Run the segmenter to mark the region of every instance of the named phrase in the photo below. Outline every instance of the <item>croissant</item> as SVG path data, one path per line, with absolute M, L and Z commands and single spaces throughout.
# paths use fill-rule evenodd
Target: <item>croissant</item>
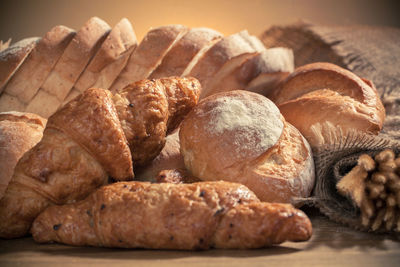
M 37 217 L 32 225 L 31 232 L 35 241 L 43 243 L 53 241 L 73 245 L 81 246 L 85 245 L 94 246 L 132 248 L 171 249 L 182 249 L 186 250 L 216 248 L 256 248 L 268 246 L 286 241 L 304 241 L 310 238 L 312 231 L 311 223 L 305 214 L 289 204 L 284 204 L 260 202 L 254 194 L 245 186 L 234 183 L 220 181 L 218 182 L 204 182 L 189 184 L 173 184 L 169 183 L 153 184 L 146 182 L 120 182 L 102 187 L 80 202 L 62 206 L 52 206 L 48 208 Z
M 13 176 L 4 196 L 0 201 L 0 237 L 5 238 L 21 237 L 27 233 L 33 220 L 43 209 L 52 204 L 70 203 L 84 198 L 96 188 L 107 183 L 109 175 L 116 180 L 129 180 L 134 178 L 133 165 L 137 166 L 153 159 L 163 147 L 166 134 L 172 131 L 179 123 L 184 115 L 197 103 L 200 84 L 195 78 L 166 78 L 157 80 L 145 80 L 129 85 L 113 96 L 110 91 L 101 89 L 89 89 L 66 105 L 49 118 L 42 140 L 22 157 L 15 168 Z

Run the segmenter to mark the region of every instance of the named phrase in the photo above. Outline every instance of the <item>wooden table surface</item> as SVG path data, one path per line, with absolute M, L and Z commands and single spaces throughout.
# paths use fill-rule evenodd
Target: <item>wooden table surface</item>
M 184 251 L 173 251 L 130 249 L 116 249 L 81 247 L 74 247 L 57 244 L 36 244 L 31 237 L 13 240 L 0 240 L 0 266 L 109 266 L 191 266 L 316 266 L 400 266 L 400 241 L 395 237 L 359 232 L 331 221 L 321 215 L 314 209 L 305 210 L 312 220 L 314 233 L 310 241 L 298 243 L 287 242 L 270 248 L 251 250 L 232 250 Z

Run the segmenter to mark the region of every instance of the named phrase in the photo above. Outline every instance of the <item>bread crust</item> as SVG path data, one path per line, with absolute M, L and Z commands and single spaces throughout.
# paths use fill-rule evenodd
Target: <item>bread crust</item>
M 44 128 L 46 124 L 46 120 L 35 114 L 16 112 L 2 112 L 0 115 L 0 190 L 0 199 L 2 198 L 14 171 L 15 166 L 24 153 L 34 146 L 35 144 L 39 142 L 42 137 Z
M 225 180 L 242 183 L 254 191 L 262 201 L 295 203 L 297 197 L 307 197 L 311 192 L 314 182 L 314 168 L 311 149 L 298 130 L 286 122 L 272 102 L 260 95 L 245 91 L 233 91 L 216 94 L 202 100 L 199 104 L 183 121 L 180 130 L 181 151 L 186 168 L 195 176 L 203 180 Z M 240 125 L 233 120 L 224 120 L 223 131 L 215 131 L 221 126 L 213 116 L 226 117 L 223 113 L 217 113 L 218 108 L 230 113 L 238 120 L 250 122 L 249 126 Z M 238 108 L 231 105 L 236 101 L 253 103 L 245 111 L 237 112 Z M 256 134 L 252 134 L 252 127 L 260 128 L 268 134 L 264 135 L 259 131 L 255 131 Z M 247 139 L 238 138 L 237 135 L 247 135 Z M 245 112 L 259 109 L 260 113 Z M 259 144 L 264 142 L 269 145 L 259 147 Z M 256 142 L 252 142 L 251 137 L 255 138 Z M 256 119 L 251 121 L 252 116 Z
M 367 133 L 376 134 L 382 129 L 385 116 L 385 110 L 377 92 L 372 82 L 360 78 L 351 72 L 333 64 L 327 63 L 313 63 L 298 68 L 283 82 L 281 87 L 270 96 L 277 104 L 285 118 L 302 132 L 312 146 L 318 146 L 313 133 L 310 128 L 317 123 L 323 123 L 328 122 L 341 128 L 344 133 L 352 129 Z
M 105 40 L 96 54 L 85 69 L 64 101 L 64 103 L 68 102 L 87 89 L 91 87 L 106 89 L 108 89 L 125 66 L 131 54 L 135 49 L 137 45 L 137 41 L 135 33 L 129 21 L 124 17 L 120 22 L 115 25 Z
M 35 37 L 27 38 L 20 41 L 10 46 L 6 49 L 0 52 L 0 93 L 4 90 L 4 86 L 7 82 L 12 76 L 18 68 L 21 65 L 40 39 L 41 38 Z
M 67 47 L 41 87 L 36 95 L 32 99 L 26 108 L 26 111 L 38 114 L 46 118 L 53 114 L 62 103 L 86 66 L 90 60 L 97 51 L 111 30 L 108 24 L 102 20 L 96 17 L 91 17 L 77 33 Z M 54 104 L 45 108 L 42 106 L 45 102 L 39 93 L 43 91 L 52 96 Z
M 173 46 L 188 30 L 188 28 L 182 25 L 168 25 L 152 29 L 149 31 L 139 45 L 132 54 L 125 67 L 121 72 L 110 88 L 111 92 L 116 92 L 122 89 L 129 84 L 147 78 L 151 73 L 161 62 L 164 56 Z
M 198 52 L 211 42 L 214 42 L 222 37 L 222 34 L 214 30 L 207 28 L 193 28 L 188 31 L 170 50 L 163 58 L 161 64 L 151 73 L 150 78 L 159 78 L 173 76 L 181 76 L 188 65 L 192 60 Z
M 243 31 L 223 38 L 206 51 L 187 76 L 191 76 L 197 78 L 200 82 L 203 88 L 201 95 L 201 98 L 210 95 L 208 91 L 208 87 L 219 70 L 226 64 L 234 60 L 238 62 L 242 62 L 260 49 L 260 46 L 256 44 L 254 40 L 248 35 L 247 31 Z
M 71 29 L 64 26 L 55 26 L 43 36 L 18 70 L 10 80 L 4 89 L 4 93 L 16 97 L 26 106 L 30 102 L 44 82 L 51 71 L 76 33 Z M 7 107 L 3 105 L 1 107 L 12 111 L 12 107 Z
M 242 185 L 220 181 L 221 182 L 205 182 L 189 184 L 175 184 L 167 183 L 155 184 L 135 182 L 123 182 L 103 187 L 94 193 L 84 201 L 75 204 L 58 207 L 51 207 L 40 214 L 33 224 L 31 231 L 35 240 L 40 243 L 54 241 L 74 245 L 81 245 L 112 247 L 164 249 L 182 249 L 187 250 L 217 248 L 258 248 L 280 243 L 286 240 L 297 241 L 303 241 L 310 238 L 312 230 L 310 221 L 304 213 L 287 204 L 269 203 L 260 202 L 252 192 Z

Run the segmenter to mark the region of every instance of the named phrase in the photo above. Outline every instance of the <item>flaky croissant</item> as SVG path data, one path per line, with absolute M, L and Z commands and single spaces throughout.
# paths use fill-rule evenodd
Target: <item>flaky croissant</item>
M 280 243 L 287 240 L 294 241 L 304 241 L 310 238 L 312 231 L 311 223 L 303 212 L 294 208 L 289 204 L 284 204 L 260 202 L 256 196 L 245 186 L 234 183 L 219 181 L 221 182 L 204 182 L 189 184 L 173 184 L 169 183 L 153 184 L 146 182 L 120 182 L 102 187 L 80 202 L 62 206 L 52 206 L 48 208 L 37 217 L 32 225 L 31 232 L 36 242 L 47 242 L 54 241 L 72 245 L 80 245 L 132 248 L 172 249 L 182 249 L 186 250 L 216 248 L 258 248 Z
M 109 91 L 101 89 L 89 89 L 66 105 L 49 118 L 42 140 L 22 157 L 15 169 L 12 179 L 4 196 L 0 201 L 0 238 L 11 238 L 23 236 L 28 232 L 32 222 L 39 213 L 50 204 L 61 204 L 74 202 L 84 198 L 96 188 L 106 183 L 109 176 L 117 180 L 130 180 L 134 177 L 132 164 L 139 165 L 151 160 L 157 155 L 164 145 L 166 134 L 178 125 L 184 115 L 197 103 L 200 84 L 195 78 L 166 78 L 157 80 L 145 80 L 129 85 L 113 96 Z

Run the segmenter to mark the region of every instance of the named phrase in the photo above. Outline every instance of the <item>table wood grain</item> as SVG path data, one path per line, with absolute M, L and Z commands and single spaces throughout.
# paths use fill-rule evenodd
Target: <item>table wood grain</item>
M 310 208 L 305 210 L 313 222 L 313 236 L 309 241 L 300 243 L 286 242 L 280 245 L 268 248 L 251 250 L 220 250 L 216 249 L 205 251 L 178 251 L 131 249 L 117 249 L 82 247 L 75 247 L 58 244 L 36 244 L 31 237 L 12 240 L 0 240 L 0 266 L 108 266 L 161 266 L 165 267 L 172 266 L 253 266 L 356 266 L 400 266 L 400 242 L 397 236 L 379 235 L 357 231 L 329 220 L 314 209 Z

